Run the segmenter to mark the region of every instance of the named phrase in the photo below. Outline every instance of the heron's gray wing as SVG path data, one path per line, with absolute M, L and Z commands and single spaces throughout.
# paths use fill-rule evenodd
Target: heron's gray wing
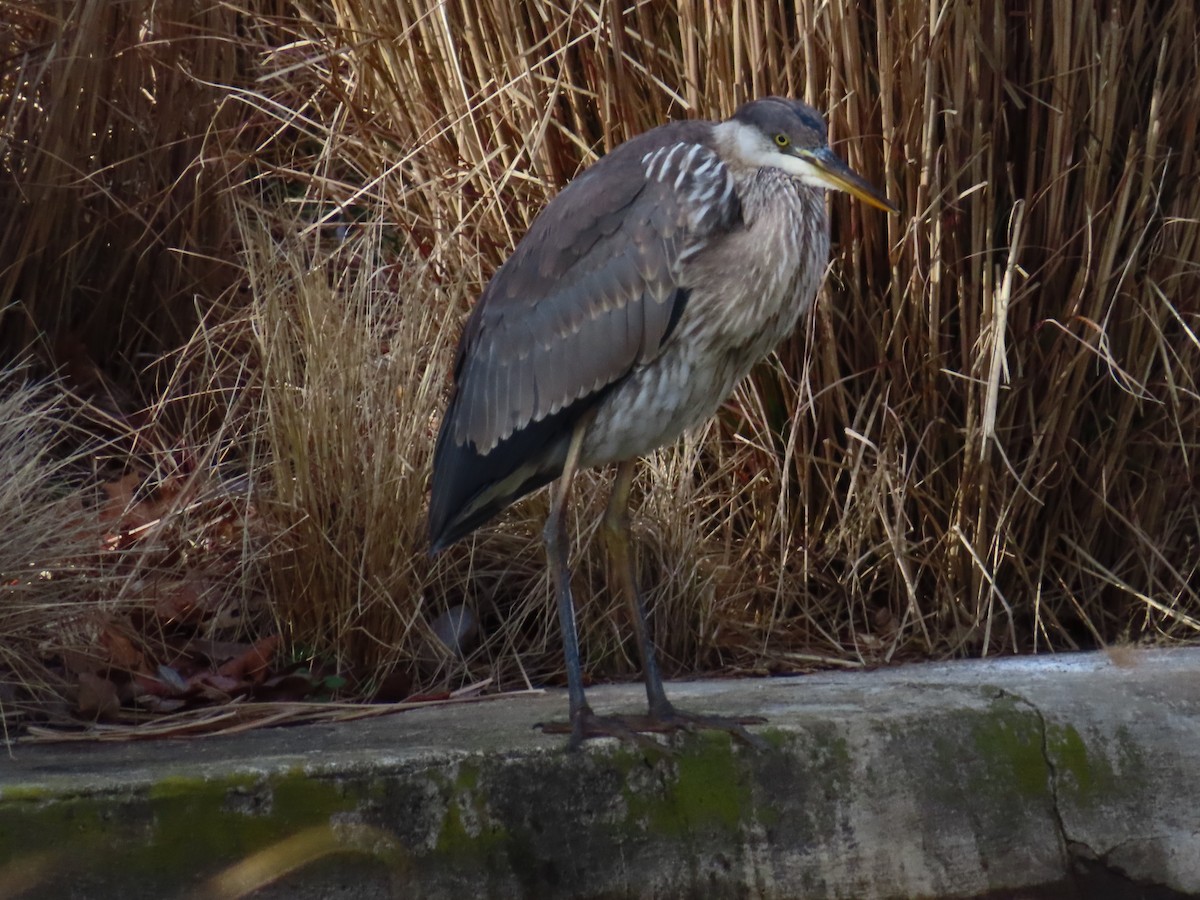
M 449 426 L 455 444 L 472 444 L 477 454 L 486 454 L 520 430 L 551 416 L 623 378 L 635 365 L 652 360 L 677 321 L 687 293 L 682 277 L 689 257 L 740 223 L 740 210 L 731 174 L 707 142 L 708 123 L 680 123 L 653 130 L 624 144 L 580 175 L 544 209 L 516 250 L 490 282 L 465 329 L 456 370 L 456 391 Z

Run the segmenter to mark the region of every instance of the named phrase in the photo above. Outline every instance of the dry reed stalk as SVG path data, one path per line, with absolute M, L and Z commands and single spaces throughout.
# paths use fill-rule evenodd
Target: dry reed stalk
M 216 198 L 228 185 L 213 138 L 234 123 L 216 107 L 224 93 L 216 85 L 233 83 L 237 70 L 236 17 L 231 7 L 177 2 L 84 0 L 63 5 L 0 1 L 0 59 L 0 203 L 7 212 L 0 228 L 0 350 L 7 358 L 32 350 L 64 367 L 89 357 L 114 370 L 142 364 L 185 337 L 194 328 L 195 295 L 212 295 L 236 275 L 223 260 L 229 246 L 229 225 Z
M 646 466 L 643 562 L 671 657 L 684 669 L 730 657 L 719 644 L 698 639 L 726 628 L 750 635 L 737 659 L 765 665 L 797 653 L 868 660 L 999 651 L 1191 632 L 1196 604 L 1195 504 L 1167 502 L 1196 492 L 1185 465 L 1195 443 L 1195 318 L 1197 198 L 1175 187 L 1194 174 L 1196 36 L 1196 14 L 1187 3 L 1164 3 L 1151 15 L 1132 5 L 1036 4 L 1018 14 L 998 5 L 800 6 L 702 3 L 533 5 L 519 15 L 502 3 L 460 1 L 391 16 L 373 3 L 338 3 L 335 26 L 357 36 L 351 65 L 358 106 L 373 109 L 401 139 L 384 189 L 419 244 L 453 270 L 465 245 L 468 271 L 482 282 L 553 187 L 622 138 L 673 115 L 723 115 L 747 97 L 773 91 L 802 95 L 829 110 L 834 137 L 855 167 L 886 183 L 907 214 L 891 221 L 834 199 L 835 267 L 808 336 L 783 353 L 784 370 L 762 370 L 700 446 L 672 450 Z M 588 557 L 579 576 L 606 606 L 583 614 L 595 657 L 619 612 L 604 601 L 602 560 Z M 508 528 L 532 537 L 541 504 L 510 515 Z M 479 538 L 476 559 L 492 556 L 488 538 Z
M 434 564 L 425 559 L 421 525 L 430 446 L 458 321 L 546 199 L 579 169 L 625 138 L 673 116 L 723 116 L 748 97 L 775 92 L 804 97 L 828 111 L 834 145 L 905 210 L 892 220 L 834 197 L 831 276 L 803 333 L 753 376 L 709 428 L 643 465 L 637 486 L 639 560 L 670 671 L 759 670 L 1193 638 L 1200 615 L 1200 493 L 1193 466 L 1200 435 L 1200 194 L 1196 193 L 1200 24 L 1189 0 L 1156 3 L 905 4 L 579 0 L 568 4 L 456 0 L 428 4 L 354 0 L 296 3 L 294 17 L 254 0 L 211 13 L 241 17 L 245 67 L 196 79 L 225 98 L 208 143 L 190 141 L 190 123 L 167 116 L 151 144 L 184 148 L 153 165 L 178 177 L 209 146 L 240 171 L 266 216 L 244 219 L 231 244 L 242 246 L 249 310 L 229 302 L 201 343 L 215 370 L 248 369 L 233 382 L 259 409 L 224 427 L 272 503 L 281 552 L 270 560 L 278 616 L 297 646 L 368 672 L 411 666 L 418 684 L 489 677 L 506 686 L 554 674 L 558 648 L 537 537 L 546 502 L 537 496 Z M 607 593 L 602 552 L 589 541 L 607 482 L 599 474 L 583 479 L 576 516 L 582 637 L 597 677 L 635 669 L 621 610 Z M 1 297 L 16 297 L 32 271 L 27 241 L 47 241 L 66 215 L 59 207 L 0 235 L 10 265 Z M 464 601 L 475 609 L 485 639 L 464 661 L 430 650 L 433 618 Z M 66 147 L 102 130 L 112 110 L 81 87 L 83 69 L 71 68 L 66 101 L 91 113 L 50 123 Z M 72 157 L 40 182 L 58 186 L 144 156 L 139 144 L 114 144 L 98 164 Z M 190 231 L 147 230 L 164 246 L 190 248 L 219 224 L 188 199 Z M 9 108 L 28 116 L 49 82 L 18 71 L 5 83 L 31 85 Z M 99 235 L 67 220 L 65 247 L 95 255 Z M 118 67 L 95 93 L 134 91 L 139 79 Z M 137 208 L 117 190 L 117 209 Z

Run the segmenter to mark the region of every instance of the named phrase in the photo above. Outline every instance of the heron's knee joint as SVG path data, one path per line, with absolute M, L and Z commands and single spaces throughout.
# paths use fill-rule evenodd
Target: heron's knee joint
M 547 547 L 552 548 L 556 547 L 560 538 L 560 517 L 555 510 L 552 510 L 545 520 L 542 531 L 543 540 Z
M 606 513 L 602 522 L 602 526 L 608 539 L 621 538 L 629 534 L 631 525 L 631 519 L 627 509 L 615 510 L 610 508 Z

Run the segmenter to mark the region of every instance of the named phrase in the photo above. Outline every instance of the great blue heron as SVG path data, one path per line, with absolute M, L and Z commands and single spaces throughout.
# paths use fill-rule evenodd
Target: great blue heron
M 666 698 L 630 556 L 628 502 L 636 458 L 675 440 L 683 430 L 710 417 L 752 367 L 790 333 L 816 293 L 830 251 L 824 190 L 844 190 L 878 209 L 896 211 L 886 198 L 829 150 L 822 116 L 801 101 L 771 97 L 744 104 L 726 121 L 684 121 L 663 125 L 623 143 L 576 178 L 547 205 L 485 289 L 465 326 L 454 367 L 455 389 L 440 429 L 434 459 L 429 525 L 432 552 L 439 551 L 473 531 L 517 499 L 557 479 L 544 534 L 557 600 L 568 678 L 570 747 L 598 734 L 641 740 L 640 732 L 697 727 L 722 728 L 747 741 L 746 720 L 698 716 L 677 711 Z M 649 704 L 649 716 L 596 716 L 585 700 L 571 591 L 565 510 L 576 470 L 614 462 L 619 464 L 604 522 L 613 568 L 632 613 Z

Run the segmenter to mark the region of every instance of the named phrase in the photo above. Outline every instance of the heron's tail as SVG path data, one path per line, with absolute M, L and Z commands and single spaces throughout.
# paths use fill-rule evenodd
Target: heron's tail
M 579 408 L 585 401 L 578 401 L 569 407 L 519 430 L 485 454 L 478 453 L 472 443 L 456 443 L 452 435 L 455 406 L 452 402 L 440 429 L 434 455 L 431 498 L 428 519 L 431 554 L 440 552 L 484 524 L 514 501 L 553 481 L 561 474 L 574 425 L 587 410 Z

